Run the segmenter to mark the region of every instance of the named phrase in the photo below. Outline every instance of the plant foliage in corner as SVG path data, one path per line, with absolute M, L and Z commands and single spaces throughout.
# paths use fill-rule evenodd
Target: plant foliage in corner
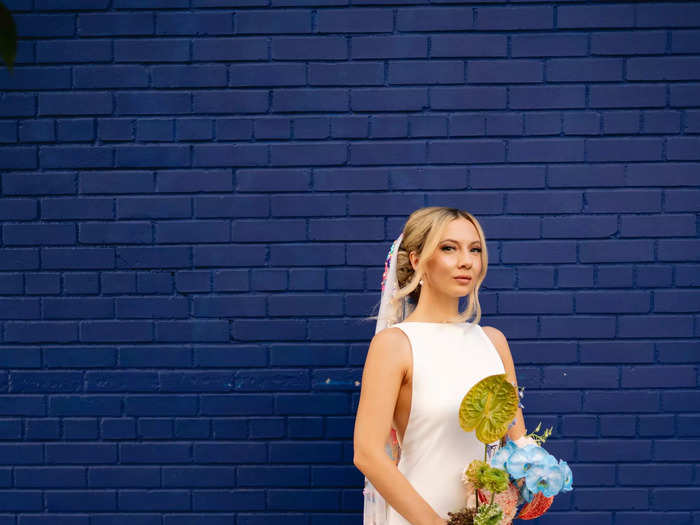
M 9 10 L 1 1 L 0 3 L 0 55 L 11 73 L 13 73 L 13 69 L 17 51 L 17 34 L 15 22 Z

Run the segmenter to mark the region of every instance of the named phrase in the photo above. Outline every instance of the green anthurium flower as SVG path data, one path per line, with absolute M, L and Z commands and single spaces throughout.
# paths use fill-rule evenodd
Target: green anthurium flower
M 507 431 L 509 422 L 515 417 L 519 404 L 518 394 L 514 385 L 507 380 L 505 374 L 499 374 L 486 377 L 473 386 L 464 396 L 460 405 L 459 414 L 459 422 L 462 429 L 468 432 L 474 430 L 478 440 L 485 444 L 501 439 Z

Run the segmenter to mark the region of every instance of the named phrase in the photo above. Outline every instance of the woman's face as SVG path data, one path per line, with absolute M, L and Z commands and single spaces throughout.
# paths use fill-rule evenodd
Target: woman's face
M 455 297 L 462 297 L 472 292 L 475 283 L 482 270 L 482 248 L 476 228 L 471 222 L 463 218 L 459 218 L 449 222 L 433 255 L 427 262 L 423 287 L 430 287 L 432 291 L 440 292 Z M 469 276 L 470 280 L 458 280 L 462 276 Z

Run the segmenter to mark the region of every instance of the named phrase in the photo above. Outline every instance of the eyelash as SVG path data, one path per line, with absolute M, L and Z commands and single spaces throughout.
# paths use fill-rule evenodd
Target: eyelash
M 441 248 L 444 252 L 446 248 L 454 249 L 454 247 L 450 246 L 444 246 Z M 476 251 L 477 249 L 480 254 L 482 251 L 482 249 L 480 248 L 474 248 Z

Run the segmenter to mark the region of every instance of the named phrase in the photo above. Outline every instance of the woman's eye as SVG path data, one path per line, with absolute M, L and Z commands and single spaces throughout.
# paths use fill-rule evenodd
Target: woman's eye
M 450 250 L 454 250 L 455 248 L 451 246 L 444 246 L 441 248 L 443 251 Z M 482 252 L 482 249 L 480 248 L 473 248 L 472 251 L 475 250 L 480 253 Z

